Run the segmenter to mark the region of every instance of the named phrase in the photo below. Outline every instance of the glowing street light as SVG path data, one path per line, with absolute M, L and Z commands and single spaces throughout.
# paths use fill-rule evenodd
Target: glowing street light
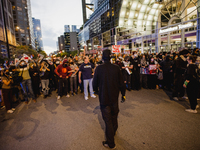
M 38 30 L 40 30 L 40 27 L 35 28 Z

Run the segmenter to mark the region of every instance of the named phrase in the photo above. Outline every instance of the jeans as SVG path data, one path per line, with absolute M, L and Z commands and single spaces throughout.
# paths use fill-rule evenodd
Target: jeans
M 59 78 L 59 83 L 58 96 L 62 96 L 63 94 L 66 95 L 67 95 L 68 89 L 68 79 L 66 78 L 63 79 L 62 77 L 60 80 Z M 64 86 L 63 87 L 63 85 L 64 85 Z M 63 90 L 64 90 L 64 91 L 63 92 Z
M 27 79 L 29 80 L 23 80 L 20 85 L 21 85 L 24 95 L 25 101 L 28 101 L 28 93 L 29 91 L 30 95 L 30 98 L 35 99 L 35 96 L 32 89 L 32 84 L 31 79 Z M 28 91 L 27 93 L 27 88 L 28 90 Z
M 109 106 L 103 106 L 101 105 L 100 107 L 102 115 L 102 117 L 105 123 L 106 128 L 105 131 L 106 137 L 106 141 L 107 141 L 110 148 L 116 147 L 115 146 L 114 137 L 116 133 L 118 127 L 118 123 L 117 119 L 119 111 L 119 109 L 118 102 Z
M 41 81 L 42 89 L 44 96 L 47 95 L 48 95 L 49 89 L 49 79 L 44 80 L 43 78 Z
M 72 94 L 74 89 L 76 93 L 77 91 L 77 76 L 73 76 L 75 77 L 70 77 L 70 84 L 71 92 Z
M 93 84 L 92 86 L 93 79 L 91 78 L 92 79 L 87 79 L 83 80 L 84 84 L 84 93 L 85 97 L 88 97 L 88 85 L 89 83 L 90 96 L 93 95 Z

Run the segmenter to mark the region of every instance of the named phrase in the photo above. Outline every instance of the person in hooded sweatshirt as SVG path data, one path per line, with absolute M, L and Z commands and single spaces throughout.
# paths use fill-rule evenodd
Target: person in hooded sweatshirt
M 105 123 L 106 129 L 105 128 L 106 141 L 103 141 L 102 143 L 104 147 L 112 149 L 115 149 L 116 147 L 114 139 L 118 126 L 118 119 L 117 121 L 119 110 L 119 101 L 118 103 L 119 92 L 121 91 L 122 96 L 126 97 L 125 96 L 125 88 L 122 73 L 119 66 L 115 64 L 111 64 L 110 59 L 111 51 L 107 49 L 103 51 L 103 57 L 104 63 L 101 65 L 97 66 L 97 67 L 94 74 L 93 85 L 94 91 L 99 91 L 99 96 L 100 108 L 102 115 L 102 117 Z
M 29 70 L 31 78 L 32 84 L 32 88 L 36 98 L 37 97 L 40 95 L 40 87 L 39 89 L 40 82 L 39 69 L 37 64 L 35 63 L 37 62 L 33 62 L 30 66 L 30 70 Z
M 68 72 L 72 70 L 71 69 L 68 65 L 68 61 L 66 59 L 65 61 L 64 59 L 63 64 L 57 66 L 57 67 L 54 72 L 58 75 L 59 79 L 59 84 L 58 82 L 59 86 L 58 91 L 58 95 L 57 99 L 59 100 L 61 96 L 62 97 L 63 94 L 67 96 L 65 97 L 70 97 L 69 93 L 68 92 L 68 78 L 73 74 Z
M 179 100 L 179 98 L 184 98 L 185 90 L 183 87 L 184 81 L 185 81 L 185 77 L 184 76 L 186 71 L 187 65 L 187 57 L 189 53 L 189 51 L 187 50 L 182 50 L 179 54 L 180 56 L 175 60 L 174 65 L 174 90 L 172 94 L 172 98 L 175 100 Z
M 199 83 L 197 75 L 198 66 L 195 64 L 196 60 L 196 57 L 191 55 L 192 56 L 189 56 L 187 60 L 189 65 L 188 64 L 187 70 L 185 74 L 185 79 L 186 79 L 183 85 L 184 88 L 186 88 L 187 95 L 190 103 L 191 108 L 189 109 L 184 110 L 190 113 L 197 113 L 197 110 L 195 109 L 199 108 L 199 105 L 197 103 L 197 99 Z

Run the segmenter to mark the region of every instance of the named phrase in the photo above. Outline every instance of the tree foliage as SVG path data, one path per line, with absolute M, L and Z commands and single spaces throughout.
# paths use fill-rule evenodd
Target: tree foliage
M 38 52 L 32 49 L 28 46 L 24 45 L 26 46 L 21 45 L 21 46 L 16 47 L 15 51 L 13 53 L 16 55 L 13 55 L 13 57 L 16 56 L 14 57 L 18 58 L 22 57 L 23 54 L 27 54 L 27 55 L 31 56 L 31 55 L 35 57 L 33 58 L 36 58 L 38 53 L 36 53 Z
M 74 51 L 66 52 L 59 53 L 55 56 L 58 57 L 65 57 L 65 56 L 69 57 L 70 55 L 73 56 L 77 55 L 78 54 L 78 50 Z
M 45 51 L 41 50 L 39 50 L 38 53 L 44 55 L 45 58 L 47 55 Z

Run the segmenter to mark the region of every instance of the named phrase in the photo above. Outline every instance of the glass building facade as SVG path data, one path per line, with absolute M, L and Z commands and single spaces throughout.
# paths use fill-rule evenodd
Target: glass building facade
M 6 36 L 6 32 L 4 31 L 7 31 L 7 35 L 10 51 L 10 56 L 12 56 L 15 48 L 16 46 L 16 42 L 15 33 L 13 17 L 12 6 L 9 0 L 3 0 L 3 4 L 5 5 L 2 5 L 2 1 L 0 1 L 0 56 L 3 57 L 8 57 L 7 51 Z M 4 20 L 3 13 L 4 10 L 5 19 L 6 20 Z M 6 28 L 4 22 L 5 21 L 6 25 Z
M 35 49 L 35 42 L 33 28 L 32 18 L 31 11 L 31 7 L 30 0 L 10 0 L 11 4 L 12 2 L 13 15 L 15 31 L 16 39 L 18 45 L 25 45 L 29 46 L 34 49 Z
M 199 47 L 199 9 L 198 11 L 200 1 L 196 0 L 164 0 L 160 1 L 152 0 L 97 0 L 98 7 L 91 16 L 89 20 L 85 24 L 83 29 L 79 35 L 79 39 L 81 39 L 81 43 L 88 45 L 87 47 L 91 47 L 91 49 L 96 49 L 96 47 L 100 46 L 105 49 L 106 48 L 111 48 L 111 45 L 121 45 L 124 50 L 127 51 L 135 50 L 143 52 L 156 52 L 173 50 L 176 51 L 184 47 L 192 48 Z M 86 31 L 89 32 L 89 39 L 83 38 L 87 34 Z
M 32 18 L 33 26 L 34 35 L 35 39 L 35 48 L 37 51 L 42 50 L 43 50 L 43 45 L 42 36 L 41 27 L 40 20 L 38 19 Z

